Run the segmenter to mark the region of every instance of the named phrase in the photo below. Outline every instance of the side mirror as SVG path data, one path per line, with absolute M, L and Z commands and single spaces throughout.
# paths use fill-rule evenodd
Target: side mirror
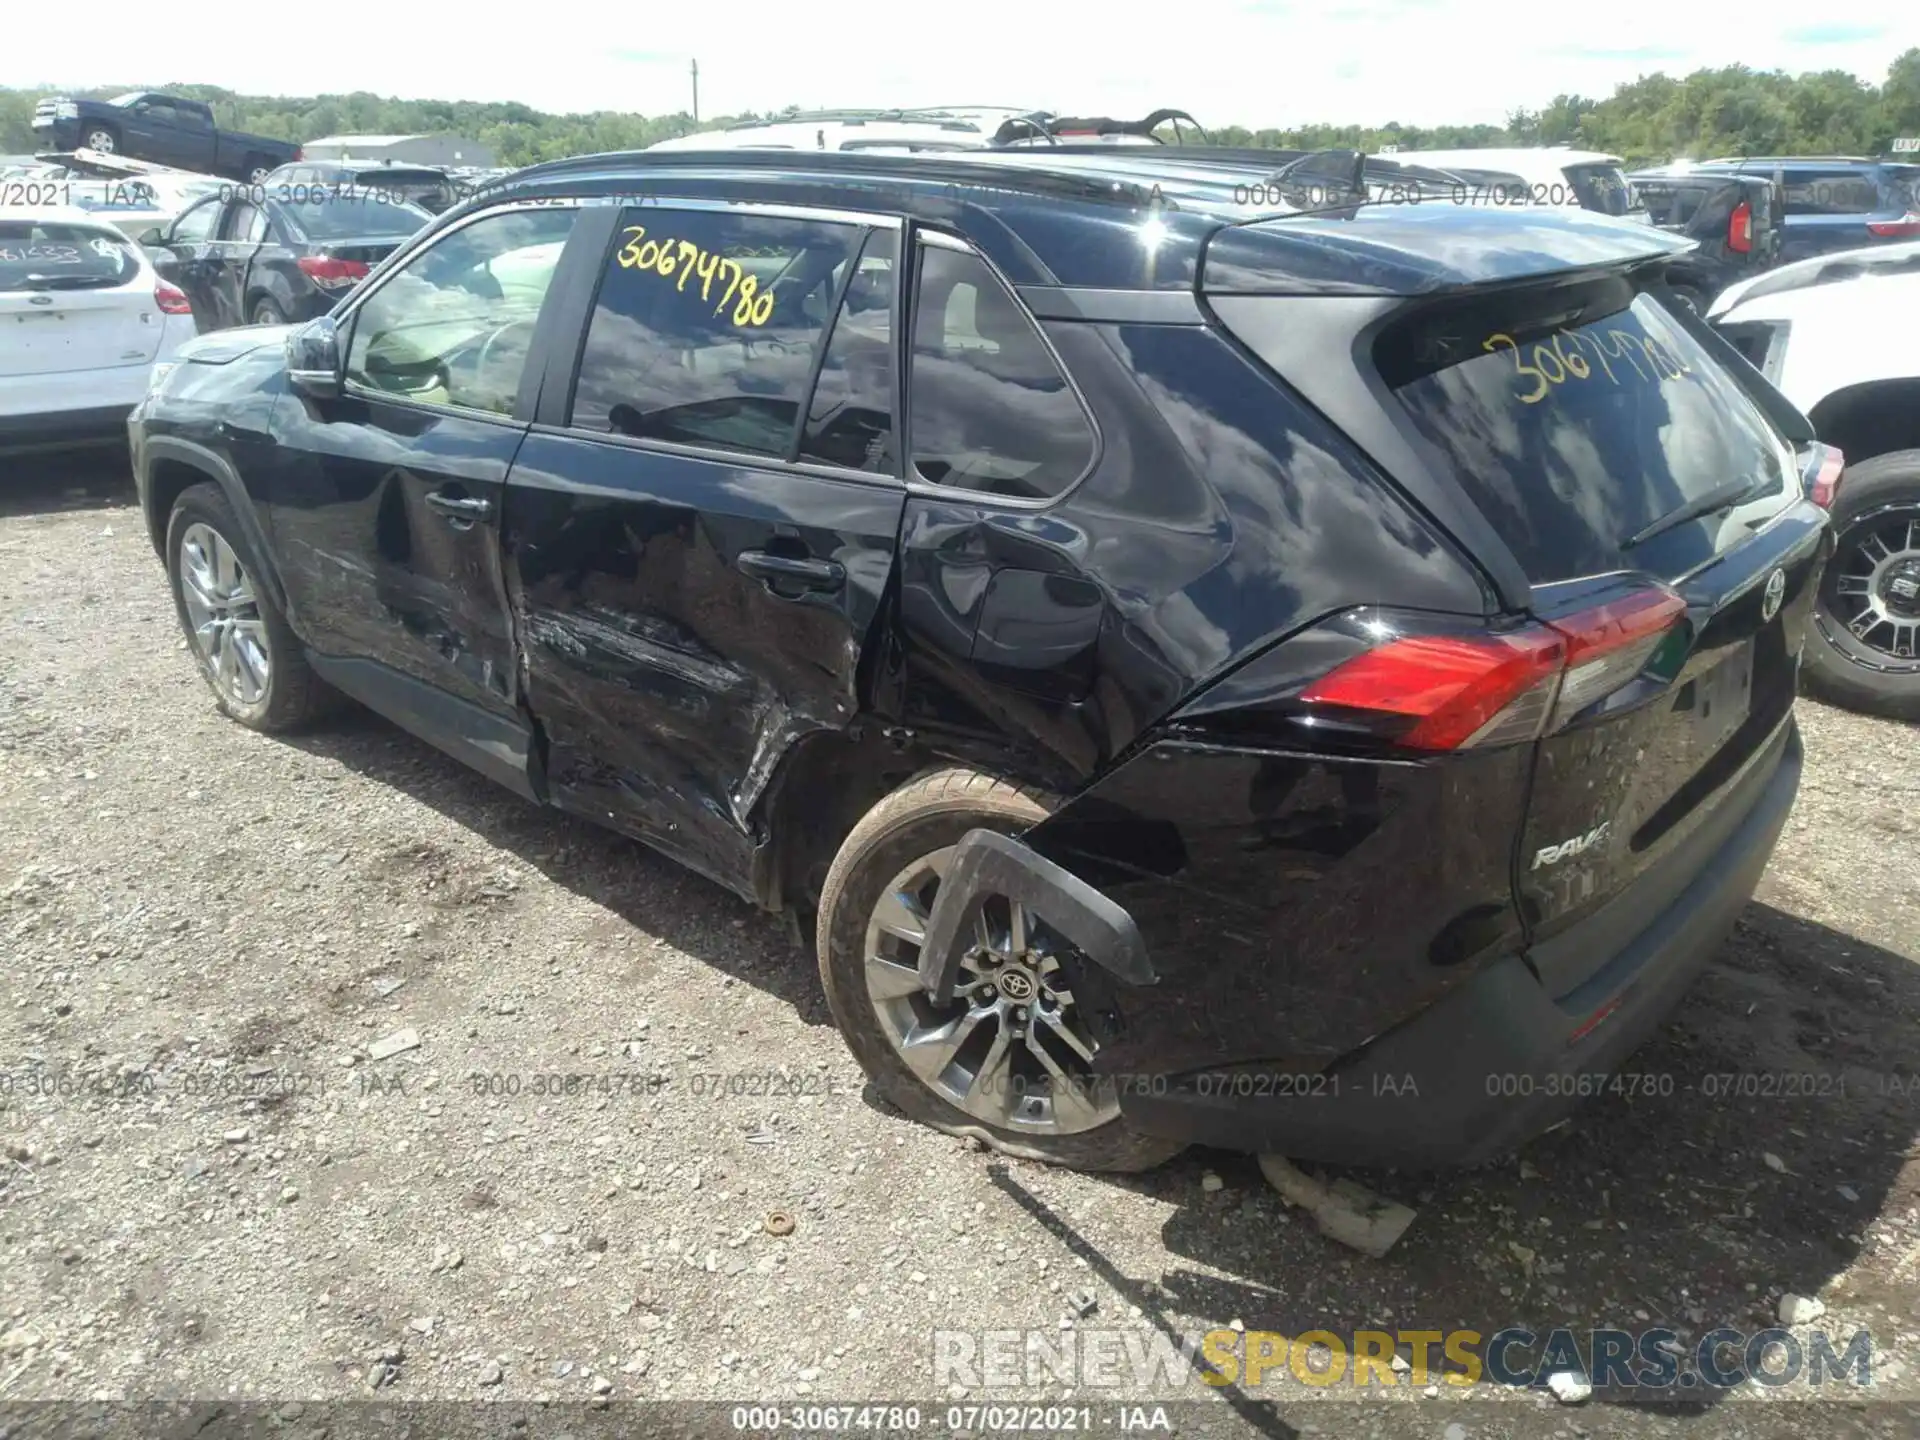
M 142 231 L 136 238 L 136 243 L 143 247 L 159 247 L 164 248 L 166 244 L 165 232 L 161 227 L 155 226 Z
M 284 344 L 289 385 L 297 392 L 316 399 L 336 399 L 343 391 L 343 361 L 338 330 L 332 317 L 323 316 L 292 332 Z

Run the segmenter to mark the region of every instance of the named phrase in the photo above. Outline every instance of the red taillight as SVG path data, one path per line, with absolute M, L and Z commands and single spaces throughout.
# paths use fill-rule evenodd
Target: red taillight
M 1313 683 L 1300 695 L 1301 702 L 1406 718 L 1413 724 L 1393 739 L 1403 748 L 1443 751 L 1538 738 L 1636 678 L 1687 608 L 1684 601 L 1670 590 L 1648 587 L 1547 623 L 1533 623 L 1499 634 L 1400 636 L 1346 662 Z
M 1867 227 L 1870 233 L 1879 238 L 1893 238 L 1915 236 L 1920 236 L 1920 215 L 1910 214 L 1897 221 L 1879 222 L 1869 222 Z
M 1813 472 L 1807 487 L 1808 498 L 1815 504 L 1826 509 L 1831 509 L 1844 469 L 1844 453 L 1836 447 L 1822 445 L 1817 447 L 1820 452 L 1817 468 L 1809 467 Z
M 191 314 L 191 306 L 187 295 L 177 287 L 165 281 L 161 281 L 156 284 L 154 293 L 156 305 L 162 313 L 172 315 Z
M 366 263 L 329 256 L 308 256 L 298 258 L 296 263 L 301 272 L 321 288 L 330 290 L 348 287 L 367 275 L 370 268 Z
M 1742 201 L 1733 210 L 1729 223 L 1727 242 L 1729 248 L 1736 253 L 1746 254 L 1752 251 L 1752 211 L 1749 202 Z

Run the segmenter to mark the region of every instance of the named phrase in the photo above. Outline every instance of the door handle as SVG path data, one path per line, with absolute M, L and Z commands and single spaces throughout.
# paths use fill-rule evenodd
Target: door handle
M 444 492 L 433 492 L 426 496 L 427 505 L 451 519 L 469 523 L 491 519 L 494 505 L 490 500 L 451 494 Z
M 738 554 L 735 567 L 743 574 L 766 581 L 770 587 L 785 585 L 804 591 L 831 591 L 843 588 L 845 581 L 845 568 L 837 562 L 807 558 L 796 558 L 758 550 L 749 550 Z

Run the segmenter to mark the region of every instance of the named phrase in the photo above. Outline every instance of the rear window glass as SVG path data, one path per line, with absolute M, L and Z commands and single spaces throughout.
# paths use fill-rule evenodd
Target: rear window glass
M 125 238 L 104 233 L 89 226 L 53 222 L 0 220 L 0 291 L 47 290 L 70 288 L 101 288 L 128 283 L 139 273 L 137 252 Z
M 349 198 L 311 198 L 305 203 L 283 204 L 282 213 L 305 238 L 320 241 L 409 236 L 428 222 L 431 216 L 418 206 L 362 195 Z
M 1786 211 L 1787 215 L 1832 215 L 1869 214 L 1881 209 L 1880 189 L 1872 175 L 1855 171 L 1787 172 L 1785 187 Z
M 1516 300 L 1511 292 L 1429 311 L 1383 336 L 1375 358 L 1421 434 L 1451 459 L 1461 482 L 1534 581 L 1546 582 L 1634 567 L 1672 576 L 1704 561 L 1745 532 L 1745 522 L 1780 508 L 1788 473 L 1784 444 L 1734 379 L 1658 302 L 1618 278 Z M 1629 547 L 1627 540 L 1689 504 L 1741 481 L 1753 487 L 1742 503 Z
M 1580 205 L 1588 210 L 1610 215 L 1625 215 L 1637 207 L 1635 194 L 1622 169 L 1618 165 L 1592 164 L 1568 166 L 1564 171 Z

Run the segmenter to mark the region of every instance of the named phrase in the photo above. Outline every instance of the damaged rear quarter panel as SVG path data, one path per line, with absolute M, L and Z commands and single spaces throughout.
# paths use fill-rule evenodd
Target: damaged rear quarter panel
M 1026 835 L 1034 849 L 1097 887 L 1131 913 L 1160 981 L 1151 988 L 1112 987 L 1122 1031 L 1101 1053 L 1102 1067 L 1118 1074 L 1157 1074 L 1257 1060 L 1318 1069 L 1426 1005 L 1487 957 L 1519 945 L 1511 886 L 1511 844 L 1524 802 L 1528 747 L 1419 760 L 1332 757 L 1209 742 L 1191 731 L 1157 740 Z

